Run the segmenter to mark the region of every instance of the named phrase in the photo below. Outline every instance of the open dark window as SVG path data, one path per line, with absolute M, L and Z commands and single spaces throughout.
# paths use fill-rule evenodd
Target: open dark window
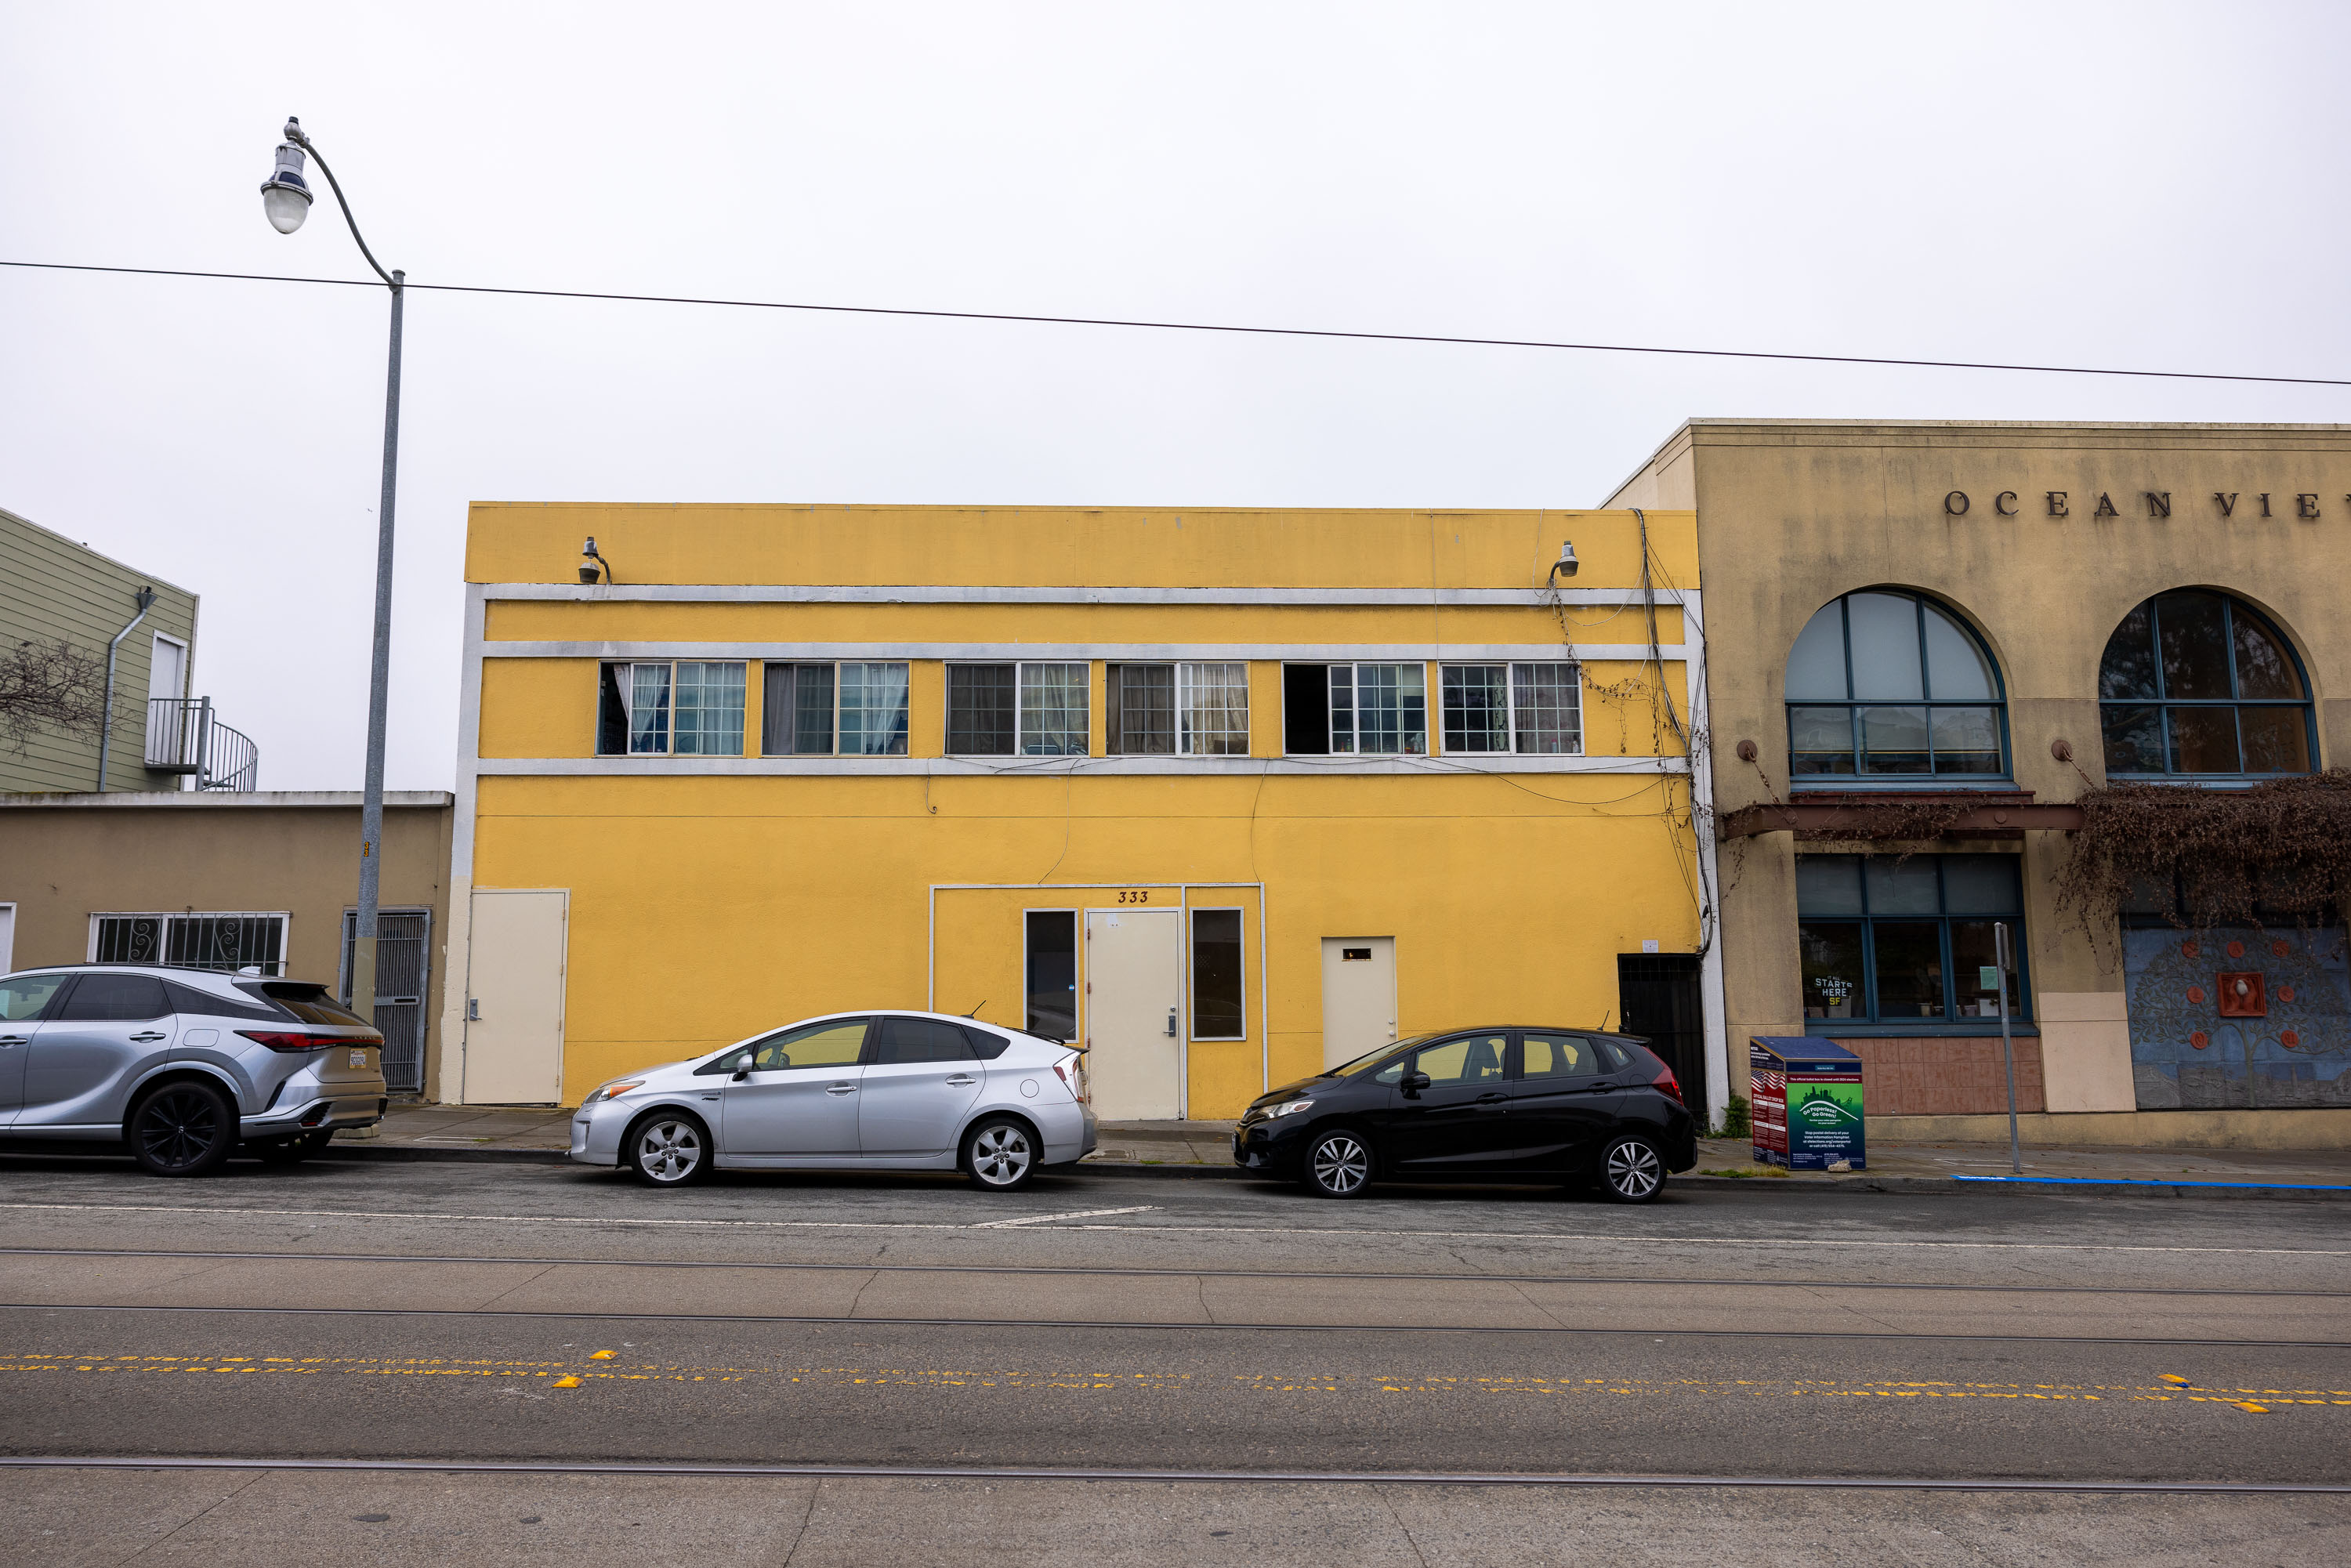
M 1330 666 L 1326 664 L 1284 664 L 1283 669 L 1284 752 L 1294 755 L 1327 755 L 1331 753 Z

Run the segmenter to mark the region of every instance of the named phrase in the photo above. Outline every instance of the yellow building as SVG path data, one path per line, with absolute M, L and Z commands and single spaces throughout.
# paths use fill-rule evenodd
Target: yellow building
M 1691 513 L 524 505 L 472 508 L 450 945 L 454 970 L 435 1091 L 448 1102 L 573 1103 L 601 1079 L 829 1009 L 932 1008 L 1081 1040 L 1103 1118 L 1232 1117 L 1261 1090 L 1417 1030 L 1494 1021 L 1648 1028 L 1686 1075 L 1724 1091 L 1719 975 L 1702 927 L 1713 858 L 1689 808 L 1698 572 Z

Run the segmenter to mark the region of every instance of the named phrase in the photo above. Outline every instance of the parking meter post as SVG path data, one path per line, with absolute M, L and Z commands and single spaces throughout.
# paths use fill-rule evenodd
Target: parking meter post
M 1997 960 L 2000 983 L 1997 989 L 2001 1032 L 2003 1061 L 2006 1076 L 2012 1173 L 2021 1175 L 2022 1167 L 2010 1011 L 2007 995 L 2010 959 L 2008 925 L 2003 922 L 1994 925 Z

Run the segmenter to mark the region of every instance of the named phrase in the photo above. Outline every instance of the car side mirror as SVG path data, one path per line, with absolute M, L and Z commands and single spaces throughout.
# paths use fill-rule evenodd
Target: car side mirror
M 1415 1071 L 1405 1076 L 1401 1081 L 1401 1087 L 1406 1097 L 1416 1097 L 1419 1092 L 1431 1087 L 1432 1080 L 1426 1072 Z

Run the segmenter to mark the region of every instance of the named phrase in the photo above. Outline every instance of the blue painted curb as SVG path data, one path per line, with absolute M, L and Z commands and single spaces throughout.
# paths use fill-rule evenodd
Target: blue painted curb
M 2082 1178 L 1953 1175 L 1949 1179 L 1960 1182 L 2008 1184 L 2060 1185 L 2279 1191 L 2351 1192 L 2351 1185 L 2297 1184 L 2197 1181 L 2135 1178 Z

